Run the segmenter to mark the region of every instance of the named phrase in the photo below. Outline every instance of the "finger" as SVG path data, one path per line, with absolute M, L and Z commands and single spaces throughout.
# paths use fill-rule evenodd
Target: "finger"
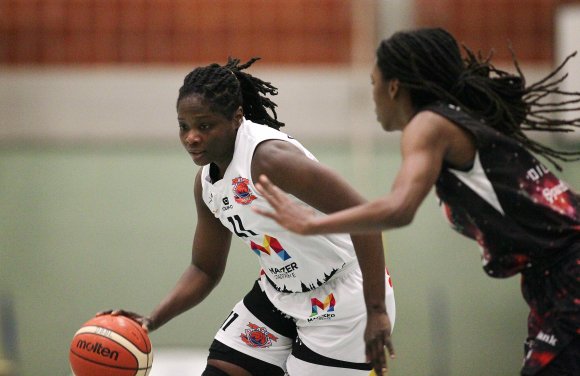
M 261 174 L 259 177 L 259 182 L 263 184 L 264 188 L 266 189 L 270 188 L 272 184 L 268 177 L 264 174 Z
M 396 355 L 394 347 L 389 335 L 385 340 L 385 345 L 387 349 L 389 356 L 391 359 L 395 359 L 396 357 Z
M 378 375 L 381 375 L 385 373 L 387 369 L 387 365 L 384 347 L 380 340 L 375 340 L 367 344 L 367 358 L 370 358 L 371 365 Z
M 268 179 L 266 175 L 261 175 L 259 179 L 259 183 L 258 183 L 266 193 L 268 195 L 273 196 L 273 198 L 280 199 L 284 197 L 282 190 L 274 184 Z
M 270 202 L 273 200 L 273 196 L 272 195 L 266 186 L 259 182 L 255 183 L 255 185 L 258 192 Z
M 396 355 L 393 343 L 391 339 L 390 330 L 389 330 L 385 332 L 383 337 L 384 347 L 386 347 L 387 351 L 389 355 L 389 358 L 394 359 L 396 358 Z
M 387 372 L 387 359 L 385 355 L 384 347 L 380 345 L 380 349 L 377 349 L 377 353 L 376 368 L 380 372 L 381 376 Z
M 262 196 L 266 198 L 267 201 L 271 203 L 276 201 L 274 196 L 260 183 L 256 183 L 255 186 L 257 190 Z
M 254 184 L 258 192 L 259 193 L 264 196 L 266 195 L 264 188 L 259 182 L 257 182 Z
M 270 186 L 271 195 L 277 199 L 281 201 L 286 199 L 287 198 L 287 194 L 275 184 L 271 183 Z
M 266 196 L 268 195 L 266 191 L 266 190 L 265 186 L 261 183 L 259 182 L 257 182 L 254 184 L 257 190 L 261 195 Z
M 257 184 L 256 182 L 256 187 L 260 187 L 257 189 L 263 193 L 270 194 L 270 193 L 272 189 L 272 184 L 268 178 L 267 177 L 267 176 L 262 174 L 259 178 Z

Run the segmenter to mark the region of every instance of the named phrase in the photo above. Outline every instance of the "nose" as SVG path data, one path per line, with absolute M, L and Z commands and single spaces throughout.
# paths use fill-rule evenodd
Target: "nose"
M 186 144 L 191 145 L 195 143 L 199 143 L 201 139 L 199 133 L 194 130 L 190 130 L 183 136 L 183 140 Z

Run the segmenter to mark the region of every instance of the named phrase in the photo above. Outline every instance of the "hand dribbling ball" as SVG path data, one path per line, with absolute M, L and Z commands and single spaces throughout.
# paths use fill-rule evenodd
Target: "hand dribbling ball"
M 151 343 L 146 331 L 135 321 L 125 316 L 101 315 L 88 320 L 75 334 L 70 347 L 69 359 L 74 376 L 147 376 L 151 370 L 153 356 Z

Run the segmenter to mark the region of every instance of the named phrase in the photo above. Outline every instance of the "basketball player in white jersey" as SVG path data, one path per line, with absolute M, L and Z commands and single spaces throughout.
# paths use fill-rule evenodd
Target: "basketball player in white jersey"
M 363 199 L 335 173 L 322 165 L 300 143 L 278 130 L 283 124 L 277 120 L 274 103 L 264 94 L 276 95 L 276 88 L 242 71 L 258 59 L 242 64 L 231 58 L 225 66 L 215 64 L 195 69 L 185 77 L 177 102 L 180 139 L 196 165 L 202 166 L 195 180 L 195 197 L 198 219 L 192 250 L 192 261 L 175 287 L 148 317 L 124 311 L 116 311 L 131 316 L 142 323 L 149 331 L 155 330 L 176 316 L 200 303 L 219 282 L 226 265 L 232 234 L 248 245 L 248 257 L 256 257 L 261 267 L 257 281 L 251 290 L 226 317 L 211 346 L 204 376 L 283 376 L 368 376 L 372 368 L 379 374 L 386 373 L 385 349 L 393 358 L 394 352 L 390 337 L 395 317 L 395 302 L 390 278 L 386 270 L 381 236 L 378 232 L 352 236 L 340 234 L 305 237 L 292 234 L 274 222 L 255 213 L 253 208 L 269 209 L 269 204 L 256 190 L 254 183 L 261 174 L 266 174 L 277 184 L 293 195 L 295 201 L 322 213 L 329 213 L 363 203 Z

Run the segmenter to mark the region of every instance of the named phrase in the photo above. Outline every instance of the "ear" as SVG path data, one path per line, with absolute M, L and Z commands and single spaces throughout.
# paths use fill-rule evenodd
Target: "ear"
M 399 91 L 399 89 L 400 83 L 398 79 L 394 78 L 394 79 L 389 80 L 388 87 L 388 93 L 390 98 L 393 99 L 396 97 Z
M 233 118 L 234 123 L 235 121 L 236 127 L 236 128 L 240 126 L 243 120 L 243 110 L 241 105 L 234 113 Z

